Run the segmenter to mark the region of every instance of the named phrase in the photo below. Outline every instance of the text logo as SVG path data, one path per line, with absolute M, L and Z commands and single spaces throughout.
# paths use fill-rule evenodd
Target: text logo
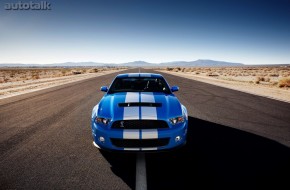
M 5 3 L 5 7 L 4 5 L 5 10 L 51 10 L 51 3 L 47 2 L 48 1 L 34 2 L 32 1 L 28 2 L 24 2 L 20 1 L 16 3 Z

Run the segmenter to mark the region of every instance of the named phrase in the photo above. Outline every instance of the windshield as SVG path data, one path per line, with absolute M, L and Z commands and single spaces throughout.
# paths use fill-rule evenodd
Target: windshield
M 127 78 L 116 78 L 112 84 L 109 90 L 108 94 L 119 92 L 162 92 L 168 94 L 172 93 L 171 92 L 167 84 L 163 78 L 143 77 L 129 77 Z

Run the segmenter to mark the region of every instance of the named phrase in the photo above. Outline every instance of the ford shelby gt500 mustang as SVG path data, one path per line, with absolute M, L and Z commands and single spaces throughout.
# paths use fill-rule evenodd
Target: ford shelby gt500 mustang
M 93 108 L 91 124 L 92 124 L 92 133 L 95 146 L 102 149 L 127 151 L 150 151 L 171 149 L 185 144 L 188 124 L 188 117 L 186 108 L 181 104 L 177 98 L 172 92 L 178 91 L 179 87 L 175 86 L 170 88 L 163 76 L 159 74 L 143 73 L 131 73 L 127 74 L 119 74 L 113 81 L 109 88 L 105 86 L 101 87 L 101 91 L 107 92 L 97 105 Z

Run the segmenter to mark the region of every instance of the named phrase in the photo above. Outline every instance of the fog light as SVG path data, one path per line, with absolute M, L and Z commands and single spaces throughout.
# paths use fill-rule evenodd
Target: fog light
M 180 136 L 176 136 L 175 138 L 175 142 L 179 142 L 181 139 L 181 137 Z
M 103 143 L 105 142 L 105 138 L 101 136 L 100 136 L 98 140 Z

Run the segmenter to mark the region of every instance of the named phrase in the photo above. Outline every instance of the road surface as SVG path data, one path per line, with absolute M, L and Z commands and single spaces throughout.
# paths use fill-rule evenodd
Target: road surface
M 277 190 L 285 184 L 289 190 L 290 164 L 290 104 L 186 79 L 163 73 L 170 85 L 176 85 L 180 86 L 180 91 L 175 93 L 181 102 L 187 107 L 189 115 L 188 145 L 174 152 L 147 154 L 142 156 L 134 154 L 110 153 L 100 151 L 92 145 L 92 141 L 90 124 L 91 110 L 104 94 L 99 91 L 100 86 L 110 84 L 116 73 L 106 75 L 23 95 L 0 100 L 0 189 L 137 189 L 141 186 L 150 189 L 261 189 L 272 187 Z M 137 174 L 143 176 L 146 171 L 145 180 L 136 182 Z M 141 73 L 154 71 L 141 69 Z M 133 69 L 128 72 L 139 72 Z M 143 157 L 142 161 L 137 159 Z M 141 163 L 142 167 L 137 164 Z

